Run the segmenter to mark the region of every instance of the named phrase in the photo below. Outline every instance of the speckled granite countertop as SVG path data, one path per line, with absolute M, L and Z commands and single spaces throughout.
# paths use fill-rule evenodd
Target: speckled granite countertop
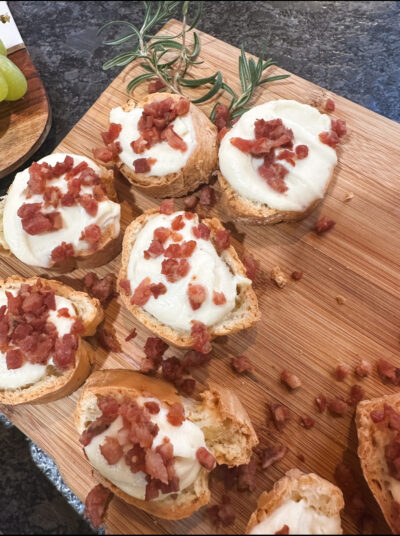
M 377 2 L 287 2 L 234 2 L 206 2 L 198 28 L 237 47 L 242 42 L 249 53 L 257 54 L 266 35 L 270 33 L 270 53 L 280 66 L 394 120 L 400 121 L 400 3 L 391 1 Z M 118 69 L 102 71 L 101 66 L 110 51 L 95 34 L 102 23 L 114 19 L 141 23 L 143 16 L 141 2 L 127 1 L 51 2 L 10 1 L 9 5 L 29 51 L 48 91 L 53 113 L 53 126 L 47 139 L 34 158 L 38 159 L 51 152 L 118 73 Z M 91 529 L 81 516 L 83 506 L 63 483 L 54 463 L 0 414 L 0 457 L 1 461 L 0 534 L 91 534 Z M 5 191 L 13 176 L 1 180 L 1 192 Z

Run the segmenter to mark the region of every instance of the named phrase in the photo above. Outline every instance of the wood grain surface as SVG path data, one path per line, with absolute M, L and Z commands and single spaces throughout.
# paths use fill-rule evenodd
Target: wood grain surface
M 24 47 L 8 54 L 8 58 L 19 67 L 27 79 L 28 85 L 27 91 L 24 97 L 16 101 L 4 101 L 0 103 L 0 179 L 4 177 L 20 166 L 36 152 L 45 139 L 51 127 L 51 111 L 49 101 L 45 89 L 38 73 L 26 48 Z
M 357 444 L 353 409 L 343 418 L 317 414 L 313 400 L 321 393 L 347 396 L 356 379 L 352 373 L 341 383 L 334 380 L 332 373 L 337 364 L 346 363 L 353 368 L 362 357 L 373 363 L 380 357 L 399 364 L 400 246 L 400 183 L 397 170 L 400 159 L 400 128 L 397 124 L 293 75 L 289 79 L 271 84 L 257 92 L 256 104 L 278 98 L 294 99 L 307 104 L 321 103 L 329 94 L 336 103 L 335 116 L 346 120 L 349 133 L 339 150 L 339 163 L 327 196 L 310 217 L 298 223 L 263 227 L 234 224 L 217 206 L 212 211 L 232 230 L 233 242 L 240 254 L 246 248 L 260 261 L 261 269 L 255 284 L 263 318 L 255 328 L 215 341 L 211 365 L 194 376 L 204 382 L 208 377 L 233 389 L 239 396 L 250 415 L 263 446 L 281 442 L 289 447 L 289 454 L 276 465 L 258 473 L 256 492 L 230 493 L 237 516 L 236 523 L 225 531 L 242 534 L 261 491 L 270 489 L 276 480 L 292 467 L 315 472 L 332 481 L 335 466 L 344 459 L 356 474 L 369 510 L 376 517 L 375 533 L 386 533 L 387 527 L 363 480 L 356 452 Z M 95 481 L 79 445 L 72 417 L 78 392 L 69 397 L 51 404 L 0 408 L 4 413 L 55 460 L 67 484 L 83 500 Z M 109 109 L 126 101 L 125 86 L 137 71 L 128 66 L 116 79 L 56 149 L 91 156 L 91 149 L 100 145 L 100 132 L 107 128 Z M 188 519 L 177 522 L 159 520 L 114 498 L 107 516 L 106 528 L 109 533 L 213 533 L 214 529 L 207 518 L 205 508 Z M 114 325 L 123 352 L 112 355 L 97 349 L 97 368 L 138 368 L 144 342 L 149 334 L 131 317 L 118 299 L 112 302 L 106 312 L 107 324 Z M 203 64 L 198 67 L 197 76 L 206 76 L 220 68 L 234 88 L 238 88 L 237 65 L 239 50 L 206 34 L 201 34 Z M 157 205 L 157 201 L 138 193 L 124 179 L 118 179 L 117 187 L 122 206 L 124 227 L 144 210 Z M 290 409 L 291 420 L 281 434 L 267 421 L 268 402 L 281 402 Z M 16 273 L 26 276 L 41 273 L 12 258 L 0 259 L 0 277 Z M 235 375 L 230 368 L 230 357 L 244 353 L 254 363 L 255 373 L 248 376 Z M 370 377 L 361 382 L 370 398 L 393 392 L 394 388 L 382 384 L 375 370 Z M 278 380 L 284 367 L 302 378 L 303 386 L 291 394 Z M 311 228 L 322 213 L 337 221 L 336 227 L 329 233 L 318 237 Z M 268 277 L 278 263 L 290 280 L 285 288 L 279 290 Z M 77 289 L 82 289 L 83 270 L 59 278 Z M 214 476 L 211 480 L 212 504 L 220 500 L 224 487 Z M 100 276 L 119 270 L 119 258 L 97 270 Z M 314 429 L 304 430 L 298 422 L 307 414 L 317 419 Z M 354 521 L 346 512 L 343 517 L 344 532 L 358 532 Z M 132 341 L 125 343 L 125 337 L 134 326 L 140 335 Z M 304 277 L 298 282 L 289 278 L 293 270 L 303 270 Z M 174 34 L 178 24 L 171 20 L 162 31 Z M 352 201 L 344 202 L 346 193 L 354 193 Z M 280 68 L 272 68 L 271 74 L 284 73 Z M 335 300 L 339 294 L 346 302 L 341 305 Z M 202 107 L 208 114 L 212 103 Z M 181 353 L 170 350 L 169 355 Z M 140 89 L 138 97 L 146 90 Z

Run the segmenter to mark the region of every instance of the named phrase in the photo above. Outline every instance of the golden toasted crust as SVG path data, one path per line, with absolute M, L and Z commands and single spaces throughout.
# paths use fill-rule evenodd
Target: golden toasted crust
M 260 318 L 257 298 L 251 285 L 240 285 L 236 309 L 228 317 L 209 329 L 211 339 L 219 336 L 231 334 L 250 327 Z M 139 306 L 132 305 L 129 297 L 122 291 L 121 296 L 124 303 L 134 316 L 148 328 L 159 336 L 175 346 L 186 348 L 193 347 L 193 339 L 189 333 L 179 332 L 167 325 L 162 323 Z M 121 262 L 121 267 L 118 278 L 118 283 L 127 278 L 127 269 L 132 248 L 138 234 L 152 215 L 158 213 L 158 209 L 151 209 L 134 220 L 127 228 L 124 234 Z M 246 277 L 246 271 L 233 246 L 231 246 L 226 250 L 222 252 L 221 257 L 233 273 Z M 215 241 L 215 232 L 225 229 L 217 218 L 203 220 L 211 230 L 211 240 Z
M 400 393 L 389 395 L 374 399 L 362 401 L 357 405 L 356 422 L 359 445 L 358 452 L 364 476 L 370 489 L 379 505 L 388 524 L 394 533 L 398 533 L 398 528 L 393 523 L 391 512 L 392 504 L 394 500 L 389 486 L 386 462 L 384 459 L 384 451 L 380 450 L 374 434 L 379 430 L 379 434 L 385 434 L 385 429 L 372 421 L 370 414 L 372 410 L 383 410 L 384 404 L 388 404 L 400 413 Z
M 249 534 L 254 527 L 260 523 L 275 510 L 284 504 L 287 500 L 299 500 L 302 498 L 307 498 L 309 504 L 313 505 L 316 510 L 330 518 L 337 517 L 340 523 L 340 512 L 344 506 L 344 500 L 341 490 L 337 487 L 314 473 L 306 474 L 297 469 L 292 469 L 286 473 L 286 475 L 277 481 L 270 492 L 263 492 L 258 499 L 257 508 L 252 514 L 246 529 L 246 534 Z
M 189 112 L 191 115 L 195 131 L 197 145 L 184 167 L 177 172 L 162 176 L 148 176 L 136 172 L 118 159 L 117 165 L 122 173 L 131 183 L 145 194 L 156 197 L 179 197 L 197 188 L 200 184 L 209 182 L 211 175 L 217 171 L 218 163 L 217 129 L 200 109 L 191 103 Z M 142 108 L 147 104 L 156 100 L 163 100 L 170 97 L 176 101 L 180 99 L 180 95 L 164 93 L 155 93 L 147 96 L 137 104 L 132 99 L 123 107 L 126 112 L 137 106 Z
M 264 225 L 274 224 L 282 222 L 286 222 L 297 221 L 302 219 L 309 215 L 323 198 L 317 199 L 308 207 L 303 211 L 284 211 L 268 207 L 268 205 L 261 203 L 257 203 L 244 197 L 234 190 L 219 170 L 218 178 L 222 194 L 221 199 L 223 205 L 229 214 L 244 223 Z M 324 197 L 326 193 L 333 176 L 334 170 L 333 169 L 324 192 Z
M 74 257 L 70 257 L 59 263 L 55 264 L 47 270 L 57 273 L 67 273 L 79 268 L 88 269 L 98 267 L 108 263 L 120 253 L 122 238 L 121 233 L 117 238 L 113 238 L 115 232 L 115 228 L 114 224 L 110 224 L 103 232 L 96 251 L 86 250 L 82 251 L 79 256 Z M 114 202 L 118 203 L 118 197 L 114 185 L 114 175 L 112 170 L 107 170 L 104 166 L 99 166 L 101 170 L 100 178 L 109 199 Z M 3 197 L 0 203 L 0 216 L 1 220 L 0 229 L 0 255 L 12 254 L 7 245 L 4 238 L 2 221 L 5 201 L 7 196 Z
M 75 423 L 79 434 L 83 431 L 90 421 L 87 409 L 90 405 L 93 397 L 109 395 L 116 397 L 126 397 L 133 400 L 140 396 L 152 396 L 157 398 L 163 403 L 169 405 L 183 400 L 172 385 L 160 379 L 143 375 L 137 372 L 125 370 L 101 370 L 92 374 L 85 384 L 75 411 Z M 210 492 L 208 488 L 208 472 L 201 467 L 198 477 L 189 488 L 156 501 L 145 501 L 137 499 L 125 493 L 96 471 L 93 472 L 97 479 L 119 497 L 145 511 L 162 518 L 169 519 L 181 519 L 189 516 L 210 500 Z M 201 427 L 200 419 L 208 421 L 210 414 L 219 430 L 224 427 L 229 431 L 231 424 L 226 424 L 228 420 L 232 421 L 244 430 L 244 437 L 248 443 L 246 448 L 241 449 L 242 453 L 238 463 L 248 463 L 251 453 L 251 446 L 258 442 L 248 416 L 237 398 L 227 390 L 213 384 L 211 396 L 214 400 L 210 405 L 208 391 L 202 394 L 203 401 L 199 402 L 189 399 L 184 399 L 192 408 L 190 418 L 196 413 L 200 421 L 192 420 Z M 214 448 L 209 441 L 209 427 L 205 427 L 204 431 L 206 444 L 216 458 L 218 463 L 227 463 L 232 466 L 231 452 L 228 447 L 225 457 L 217 455 Z
M 47 375 L 41 380 L 30 386 L 18 389 L 0 389 L 0 403 L 15 405 L 29 402 L 34 403 L 49 402 L 64 397 L 76 390 L 88 376 L 95 361 L 95 352 L 87 342 L 79 338 L 79 345 L 75 357 L 75 366 L 61 373 L 54 368 L 51 375 Z M 99 301 L 82 292 L 77 291 L 57 281 L 36 277 L 25 279 L 19 276 L 12 276 L 6 280 L 0 280 L 0 290 L 8 288 L 16 284 L 26 283 L 31 285 L 40 280 L 43 285 L 49 287 L 58 295 L 69 299 L 73 304 L 85 328 L 84 336 L 89 336 L 94 334 L 98 325 L 103 319 L 104 314 Z

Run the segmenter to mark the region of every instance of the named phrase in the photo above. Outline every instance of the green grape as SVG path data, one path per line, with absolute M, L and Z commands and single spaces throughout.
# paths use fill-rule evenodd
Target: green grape
M 4 77 L 0 72 L 0 102 L 4 100 L 6 98 L 8 91 L 8 85 Z
M 20 99 L 26 93 L 27 89 L 27 81 L 25 77 L 18 67 L 10 60 L 6 56 L 0 55 L 0 72 L 4 77 L 7 83 L 8 87 L 8 92 L 5 100 L 14 101 Z
M 2 40 L 0 38 L 0 54 L 6 56 L 7 54 L 7 50 Z

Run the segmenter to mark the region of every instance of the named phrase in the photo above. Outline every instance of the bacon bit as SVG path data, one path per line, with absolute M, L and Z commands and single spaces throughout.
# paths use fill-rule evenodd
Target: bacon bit
M 206 299 L 207 295 L 206 289 L 203 285 L 197 284 L 193 284 L 189 283 L 187 291 L 189 300 L 192 310 L 196 310 L 200 308 Z
M 95 159 L 105 163 L 111 162 L 113 158 L 113 154 L 111 150 L 105 147 L 98 147 L 91 150 Z
M 170 237 L 171 233 L 170 229 L 169 229 L 165 227 L 159 227 L 154 230 L 153 237 L 154 239 L 162 244 L 164 244 L 166 240 Z
M 193 378 L 185 378 L 177 383 L 177 386 L 181 392 L 187 395 L 187 396 L 191 396 L 195 390 L 196 382 Z
M 171 238 L 174 242 L 178 242 L 182 240 L 183 239 L 183 235 L 177 232 L 172 232 L 171 234 Z
M 296 157 L 299 159 L 303 159 L 307 157 L 309 153 L 309 149 L 307 145 L 297 145 L 295 149 Z
M 189 240 L 191 241 L 186 241 L 181 244 L 170 244 L 167 248 L 164 253 L 165 257 L 170 258 L 183 258 L 190 257 L 193 253 L 195 249 L 197 244 L 195 240 Z
M 98 209 L 98 203 L 91 194 L 85 194 L 81 195 L 78 199 L 79 204 L 81 205 L 88 214 L 90 216 L 94 217 L 97 215 Z
M 219 132 L 217 138 L 218 136 L 218 141 L 221 142 L 225 135 L 229 132 L 230 128 L 223 127 Z
M 126 295 L 131 295 L 132 291 L 130 281 L 126 279 L 124 279 L 119 281 L 119 286 L 124 290 Z
M 155 258 L 163 254 L 164 252 L 164 248 L 162 244 L 162 243 L 157 240 L 152 240 L 152 241 L 148 249 L 143 252 L 144 258 L 146 259 Z
M 290 530 L 288 525 L 284 524 L 281 529 L 275 532 L 275 535 L 288 535 L 290 534 Z
M 293 271 L 291 275 L 292 279 L 298 281 L 303 277 L 303 272 L 301 271 Z
M 66 369 L 74 364 L 75 353 L 78 347 L 78 340 L 76 336 L 72 334 L 65 334 L 61 339 L 57 339 L 54 346 L 54 354 L 53 359 L 55 366 L 61 369 Z
M 95 272 L 89 272 L 84 279 L 84 286 L 86 291 L 88 292 L 90 296 L 98 299 L 103 307 L 108 306 L 109 301 L 118 295 L 115 290 L 115 276 L 112 274 L 108 274 L 103 278 L 99 278 Z
M 141 158 L 133 160 L 133 164 L 136 173 L 146 173 L 150 172 L 151 168 L 156 162 L 157 160 L 154 158 Z
M 174 211 L 174 200 L 172 199 L 165 199 L 161 202 L 159 212 L 162 214 L 171 215 Z
M 220 103 L 218 103 L 215 108 L 214 121 L 214 122 L 217 127 L 218 131 L 220 131 L 228 125 L 230 117 L 230 114 L 228 106 L 224 104 Z
M 350 371 L 350 367 L 347 365 L 342 363 L 337 366 L 334 372 L 335 379 L 338 381 L 342 381 L 346 378 Z
M 346 120 L 336 119 L 332 119 L 331 122 L 331 128 L 334 133 L 340 138 L 344 136 L 347 132 Z
M 206 326 L 201 322 L 193 320 L 191 330 L 191 334 L 193 342 L 193 349 L 203 354 L 207 354 L 211 352 L 212 348 L 210 340 L 210 335 Z
M 18 349 L 11 349 L 13 350 L 8 350 L 6 354 L 6 365 L 8 370 L 12 370 L 21 368 L 23 364 L 24 360 L 24 357 L 22 352 Z
M 156 93 L 160 90 L 166 87 L 164 81 L 157 77 L 156 79 L 149 82 L 147 90 L 149 94 Z
M 296 155 L 295 153 L 287 149 L 285 149 L 278 153 L 278 154 L 276 158 L 280 160 L 285 160 L 293 166 L 297 165 L 296 164 L 295 161 Z
M 126 342 L 128 342 L 133 339 L 137 336 L 137 333 L 136 328 L 133 328 L 132 330 L 125 339 Z
M 84 229 L 82 234 L 83 238 L 92 248 L 93 249 L 97 249 L 99 243 L 102 237 L 102 235 L 101 228 L 96 224 L 91 224 Z
M 148 337 L 145 344 L 144 349 L 144 353 L 148 359 L 156 360 L 161 362 L 162 357 L 165 352 L 168 348 L 168 344 L 166 344 L 163 340 L 158 337 Z
M 168 281 L 173 283 L 184 277 L 189 273 L 190 267 L 189 262 L 185 259 L 178 259 L 180 260 L 172 259 L 166 259 L 162 261 L 162 268 L 161 273 L 165 275 Z
M 36 235 L 51 231 L 56 231 L 62 227 L 62 218 L 60 212 L 53 212 L 44 214 L 40 211 L 41 203 L 24 204 L 18 209 L 17 214 L 21 219 L 21 223 L 24 231 L 31 235 Z
M 52 250 L 51 254 L 51 258 L 55 264 L 63 261 L 70 257 L 74 256 L 75 253 L 73 245 L 70 243 L 62 242 L 60 246 L 58 246 Z
M 264 163 L 258 169 L 259 174 L 265 179 L 267 183 L 271 188 L 279 193 L 287 192 L 288 188 L 284 181 L 285 176 L 288 174 L 288 170 L 280 164 L 274 164 L 267 166 L 264 160 Z
M 340 140 L 339 136 L 335 132 L 331 131 L 327 131 L 319 134 L 319 138 L 321 142 L 333 148 L 336 148 Z
M 109 465 L 115 465 L 122 458 L 123 454 L 123 450 L 116 437 L 106 436 L 104 445 L 100 445 L 100 451 L 103 456 L 106 460 Z
M 333 112 L 335 109 L 335 105 L 334 101 L 330 98 L 326 98 L 328 99 L 325 102 L 325 106 L 324 106 L 326 111 L 329 112 Z
M 385 418 L 385 414 L 384 410 L 375 409 L 377 410 L 372 410 L 370 413 L 371 420 L 375 423 L 377 423 L 382 422 Z
M 318 396 L 320 397 L 316 397 L 314 401 L 317 406 L 319 412 L 322 413 L 324 412 L 327 406 L 327 398 L 323 395 L 322 394 Z
M 297 388 L 301 386 L 302 384 L 301 380 L 297 376 L 285 369 L 285 370 L 282 371 L 281 376 L 281 381 L 287 385 L 292 390 Z
M 222 292 L 218 292 L 214 290 L 213 293 L 213 301 L 215 305 L 221 305 L 225 304 L 227 300 L 226 299 L 225 294 Z
M 360 378 L 366 378 L 372 371 L 372 365 L 367 360 L 363 359 L 361 359 L 361 360 L 354 370 L 355 374 Z
M 97 330 L 97 340 L 101 347 L 107 351 L 115 352 L 117 353 L 121 351 L 121 348 L 113 332 L 103 327 L 102 327 Z
M 301 417 L 300 422 L 300 423 L 306 430 L 313 428 L 315 424 L 315 420 L 312 418 L 308 416 L 304 417 Z
M 57 312 L 57 316 L 59 317 L 63 317 L 70 318 L 71 315 L 70 314 L 68 308 L 64 307 L 66 308 L 60 308 Z
M 199 201 L 200 205 L 207 207 L 211 207 L 210 208 L 214 206 L 216 202 L 215 190 L 211 187 L 207 185 L 201 188 L 199 192 Z
M 154 298 L 156 299 L 161 295 L 165 294 L 167 291 L 167 287 L 161 282 L 157 284 L 151 284 L 150 286 L 150 290 Z
M 260 451 L 259 456 L 260 456 L 261 464 L 262 469 L 265 469 L 269 467 L 282 459 L 286 455 L 288 451 L 287 447 L 281 444 L 282 443 L 278 443 L 271 447 L 266 448 Z
M 196 457 L 201 466 L 205 468 L 209 472 L 213 470 L 216 466 L 216 460 L 214 456 L 204 447 L 201 447 L 197 449 L 196 453 Z
M 254 371 L 254 367 L 246 356 L 242 355 L 230 359 L 232 360 L 231 361 L 231 366 L 234 371 L 241 374 L 245 372 L 248 372 L 253 373 Z
M 95 529 L 98 529 L 101 525 L 103 521 L 105 513 L 113 495 L 113 493 L 102 485 L 98 484 L 90 491 L 86 498 L 85 503 L 85 515 Z
M 97 403 L 98 407 L 102 413 L 103 416 L 111 416 L 115 418 L 117 417 L 119 409 L 119 405 L 117 401 L 111 396 L 103 396 L 99 398 L 98 397 Z
M 322 216 L 317 222 L 314 228 L 317 234 L 322 234 L 328 231 L 334 227 L 336 223 L 334 220 L 332 220 L 325 216 Z
M 352 406 L 356 406 L 359 402 L 365 398 L 365 392 L 363 388 L 359 385 L 356 384 L 351 387 L 350 396 L 348 400 L 347 401 L 348 404 Z
M 184 207 L 187 209 L 195 209 L 199 201 L 199 199 L 196 195 L 192 194 L 184 199 Z
M 270 404 L 269 407 L 271 413 L 271 417 L 275 426 L 278 431 L 282 431 L 286 424 L 289 419 L 289 413 L 288 408 L 280 404 Z
M 378 373 L 383 381 L 398 386 L 400 383 L 400 368 L 395 367 L 394 365 L 383 359 L 379 359 L 377 363 L 377 367 Z
M 176 402 L 170 406 L 169 410 L 167 414 L 167 419 L 170 424 L 177 427 L 181 426 L 181 425 L 185 419 L 185 415 L 184 408 L 182 404 L 178 402 Z
M 190 372 L 192 368 L 196 368 L 204 366 L 208 364 L 211 358 L 209 355 L 203 354 L 194 350 L 188 350 L 181 361 L 182 369 L 187 372 Z
M 160 454 L 153 450 L 149 449 L 145 451 L 145 472 L 152 478 L 159 480 L 165 484 L 168 484 L 168 476 L 167 469 L 162 458 Z
M 187 151 L 188 146 L 181 136 L 178 135 L 171 125 L 162 131 L 161 135 L 161 139 L 165 140 L 171 148 L 183 152 Z
M 105 145 L 109 144 L 118 138 L 120 134 L 122 129 L 122 125 L 120 124 L 114 123 L 110 123 L 109 129 L 105 132 L 101 132 L 101 136 Z
M 221 252 L 229 248 L 230 246 L 230 234 L 231 234 L 229 230 L 220 230 L 220 229 L 216 231 L 215 236 L 215 240 L 218 251 Z
M 332 415 L 337 416 L 342 416 L 346 413 L 348 406 L 348 404 L 342 399 L 338 397 L 333 397 L 335 398 L 329 399 L 327 401 L 327 405 L 328 409 Z
M 134 291 L 130 301 L 134 305 L 141 306 L 145 305 L 152 295 L 151 291 L 151 287 L 150 278 L 146 276 Z
M 287 279 L 285 275 L 282 271 L 280 267 L 277 265 L 272 269 L 271 274 L 271 278 L 274 282 L 279 288 L 283 288 L 287 283 Z
M 172 230 L 177 231 L 178 231 L 184 228 L 185 227 L 185 223 L 183 220 L 183 215 L 181 214 L 182 215 L 178 215 L 172 220 L 171 225 Z
M 160 411 L 160 406 L 158 403 L 151 401 L 144 403 L 144 407 L 148 410 L 150 414 L 154 415 L 159 413 Z
M 178 381 L 182 379 L 183 370 L 182 368 L 181 361 L 176 357 L 172 357 L 163 360 L 161 364 L 163 378 L 170 382 L 175 384 Z
M 198 226 L 196 226 L 192 227 L 192 231 L 194 236 L 198 239 L 200 239 L 209 240 L 211 232 L 210 228 L 205 224 L 201 222 Z

